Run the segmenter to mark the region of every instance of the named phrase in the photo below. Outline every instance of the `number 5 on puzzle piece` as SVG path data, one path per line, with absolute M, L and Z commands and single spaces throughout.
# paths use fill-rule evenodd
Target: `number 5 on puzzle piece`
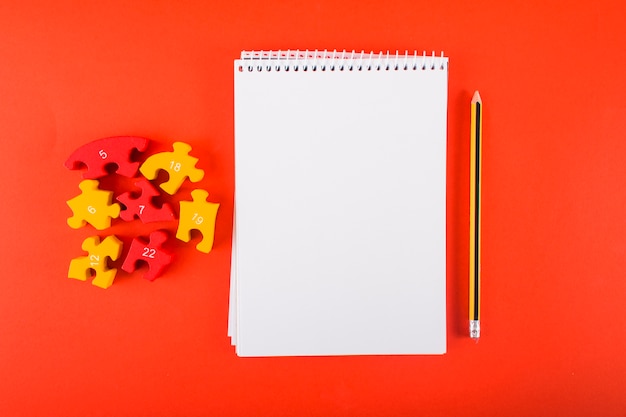
M 149 271 L 144 274 L 144 278 L 152 281 L 161 275 L 166 266 L 172 262 L 173 257 L 171 253 L 163 249 L 163 245 L 168 238 L 168 233 L 162 230 L 157 230 L 150 234 L 148 243 L 143 238 L 135 238 L 132 242 L 128 253 L 121 268 L 125 271 L 131 273 L 135 271 L 137 262 L 142 261 L 146 262 L 149 267 Z
M 106 166 L 113 164 L 117 165 L 116 173 L 131 178 L 136 174 L 139 167 L 139 162 L 132 162 L 132 151 L 136 150 L 142 152 L 147 148 L 149 140 L 141 137 L 123 136 L 100 139 L 86 144 L 75 150 L 64 164 L 69 170 L 76 170 L 86 165 L 87 169 L 83 174 L 83 178 L 88 179 L 95 179 L 107 175 Z
M 141 165 L 140 171 L 144 176 L 150 180 L 156 179 L 158 170 L 164 170 L 168 172 L 170 179 L 159 186 L 171 196 L 177 192 L 187 177 L 193 182 L 198 182 L 204 177 L 204 171 L 195 167 L 198 159 L 189 155 L 191 150 L 191 146 L 183 142 L 175 142 L 173 145 L 174 152 L 163 152 L 152 155 Z
M 198 230 L 203 234 L 203 239 L 196 247 L 200 252 L 209 253 L 213 246 L 216 216 L 219 207 L 218 203 L 207 202 L 208 192 L 200 189 L 192 190 L 193 202 L 185 201 L 180 201 L 180 208 L 179 225 L 177 231 L 176 238 L 185 242 L 189 242 L 191 238 L 190 233 L 191 230 Z
M 105 289 L 111 286 L 115 277 L 117 269 L 108 269 L 106 258 L 109 258 L 114 261 L 118 259 L 122 250 L 122 242 L 115 236 L 108 236 L 101 242 L 98 236 L 89 237 L 83 241 L 82 248 L 84 251 L 88 252 L 88 256 L 78 257 L 72 260 L 69 267 L 68 278 L 77 279 L 85 282 L 91 275 L 91 270 L 95 271 L 95 276 L 91 283 L 101 288 Z
M 83 193 L 66 202 L 74 214 L 72 217 L 68 218 L 67 222 L 70 227 L 77 229 L 88 223 L 98 230 L 103 230 L 110 227 L 111 219 L 119 217 L 120 211 L 120 206 L 116 203 L 111 204 L 113 192 L 98 189 L 99 182 L 96 180 L 84 180 L 80 182 L 79 187 Z

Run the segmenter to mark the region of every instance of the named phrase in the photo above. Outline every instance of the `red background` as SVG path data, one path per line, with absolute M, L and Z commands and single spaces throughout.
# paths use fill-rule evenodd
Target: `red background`
M 472 415 L 626 415 L 626 106 L 624 2 L 474 1 L 470 2 L 329 0 L 247 2 L 160 1 L 54 2 L 20 0 L 0 4 L 0 198 L 2 202 L 0 252 L 0 414 L 27 416 L 194 416 L 309 415 L 313 416 Z M 226 336 L 233 195 L 233 61 L 242 49 L 287 49 L 442 50 L 450 57 L 448 146 L 448 353 L 443 356 L 238 359 Z M 120 274 L 108 291 L 66 277 L 69 259 L 83 255 L 79 244 L 93 229 L 71 230 L 65 223 L 71 213 L 64 202 L 77 194 L 80 175 L 61 166 L 69 154 L 80 145 L 101 137 L 126 134 L 150 137 L 154 152 L 178 140 L 190 143 L 207 174 L 201 184 L 220 205 L 214 250 L 206 256 L 187 245 L 173 243 L 179 259 L 153 284 L 136 275 Z M 467 337 L 469 100 L 478 88 L 484 101 L 483 266 L 482 338 L 477 345 Z M 112 231 L 131 236 L 116 219 Z M 145 230 L 134 223 L 132 234 Z

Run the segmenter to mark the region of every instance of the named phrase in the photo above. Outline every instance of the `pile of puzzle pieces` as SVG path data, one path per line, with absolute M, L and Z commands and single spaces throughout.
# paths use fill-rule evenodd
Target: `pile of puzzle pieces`
M 191 230 L 199 230 L 203 239 L 195 246 L 200 252 L 209 253 L 213 245 L 216 218 L 219 204 L 207 201 L 208 192 L 197 188 L 191 192 L 193 201 L 181 201 L 178 219 L 172 207 L 167 203 L 157 206 L 153 200 L 161 194 L 150 181 L 156 179 L 160 170 L 167 171 L 169 179 L 158 186 L 169 195 L 175 195 L 186 180 L 196 183 L 204 178 L 204 170 L 195 167 L 198 159 L 190 155 L 191 146 L 182 142 L 173 143 L 173 152 L 162 152 L 149 156 L 143 163 L 132 161 L 135 154 L 145 152 L 150 141 L 146 138 L 130 136 L 120 136 L 96 140 L 76 149 L 65 162 L 65 166 L 72 171 L 87 167 L 79 186 L 82 193 L 66 202 L 74 214 L 66 220 L 69 226 L 76 229 L 89 225 L 100 231 L 110 228 L 112 219 L 120 218 L 128 222 L 138 219 L 144 223 L 179 220 L 175 238 L 185 242 L 191 241 Z M 83 241 L 82 248 L 88 255 L 75 258 L 70 263 L 68 277 L 84 281 L 93 276 L 92 284 L 105 289 L 113 284 L 117 269 L 108 267 L 106 260 L 117 261 L 122 254 L 123 242 L 113 234 L 101 240 L 99 236 L 91 236 Z M 152 281 L 158 277 L 173 260 L 172 254 L 163 247 L 169 237 L 166 230 L 154 230 L 147 238 L 137 237 L 132 240 L 121 268 L 128 273 L 134 272 L 139 261 L 145 262 L 150 269 L 143 277 Z M 101 189 L 99 179 L 108 175 L 112 167 L 116 168 L 115 173 L 130 178 L 135 178 L 139 171 L 142 176 L 136 178 L 135 185 L 142 191 L 138 196 L 126 191 L 114 198 L 114 191 Z

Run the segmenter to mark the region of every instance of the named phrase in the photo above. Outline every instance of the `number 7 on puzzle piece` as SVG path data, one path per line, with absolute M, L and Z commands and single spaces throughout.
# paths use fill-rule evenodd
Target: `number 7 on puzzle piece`
M 156 179 L 158 170 L 164 170 L 168 172 L 170 179 L 159 186 L 171 196 L 177 192 L 187 177 L 193 182 L 199 182 L 204 176 L 204 171 L 195 167 L 198 159 L 189 155 L 191 150 L 191 146 L 183 142 L 175 142 L 173 145 L 174 152 L 163 152 L 155 154 L 147 158 L 140 168 L 140 172 L 149 180 Z
M 82 249 L 88 253 L 88 256 L 78 257 L 72 260 L 69 267 L 68 278 L 77 279 L 85 282 L 91 275 L 91 270 L 95 271 L 95 276 L 91 283 L 101 288 L 105 289 L 111 286 L 115 277 L 117 269 L 108 269 L 106 257 L 114 261 L 118 259 L 121 253 L 123 244 L 116 236 L 108 236 L 101 243 L 99 237 L 93 236 L 83 240 Z
M 127 192 L 117 197 L 117 200 L 127 208 L 121 211 L 120 216 L 124 221 L 132 221 L 136 216 L 144 223 L 175 220 L 174 212 L 169 204 L 163 203 L 161 207 L 157 207 L 154 202 L 154 198 L 159 196 L 159 192 L 155 189 L 147 179 L 144 178 L 137 181 L 135 185 L 141 189 L 141 194 L 138 196 L 133 196 L 131 192 Z

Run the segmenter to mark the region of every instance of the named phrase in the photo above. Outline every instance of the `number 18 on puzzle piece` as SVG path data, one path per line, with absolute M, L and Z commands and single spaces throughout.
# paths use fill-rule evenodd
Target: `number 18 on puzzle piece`
M 147 179 L 152 180 L 156 178 L 159 170 L 163 170 L 169 173 L 169 180 L 159 186 L 166 192 L 171 195 L 175 194 L 179 189 L 187 177 L 192 182 L 199 182 L 204 176 L 204 171 L 195 167 L 198 159 L 189 155 L 191 150 L 191 146 L 183 142 L 175 142 L 173 145 L 174 152 L 163 152 L 152 155 L 141 165 L 140 171 Z

